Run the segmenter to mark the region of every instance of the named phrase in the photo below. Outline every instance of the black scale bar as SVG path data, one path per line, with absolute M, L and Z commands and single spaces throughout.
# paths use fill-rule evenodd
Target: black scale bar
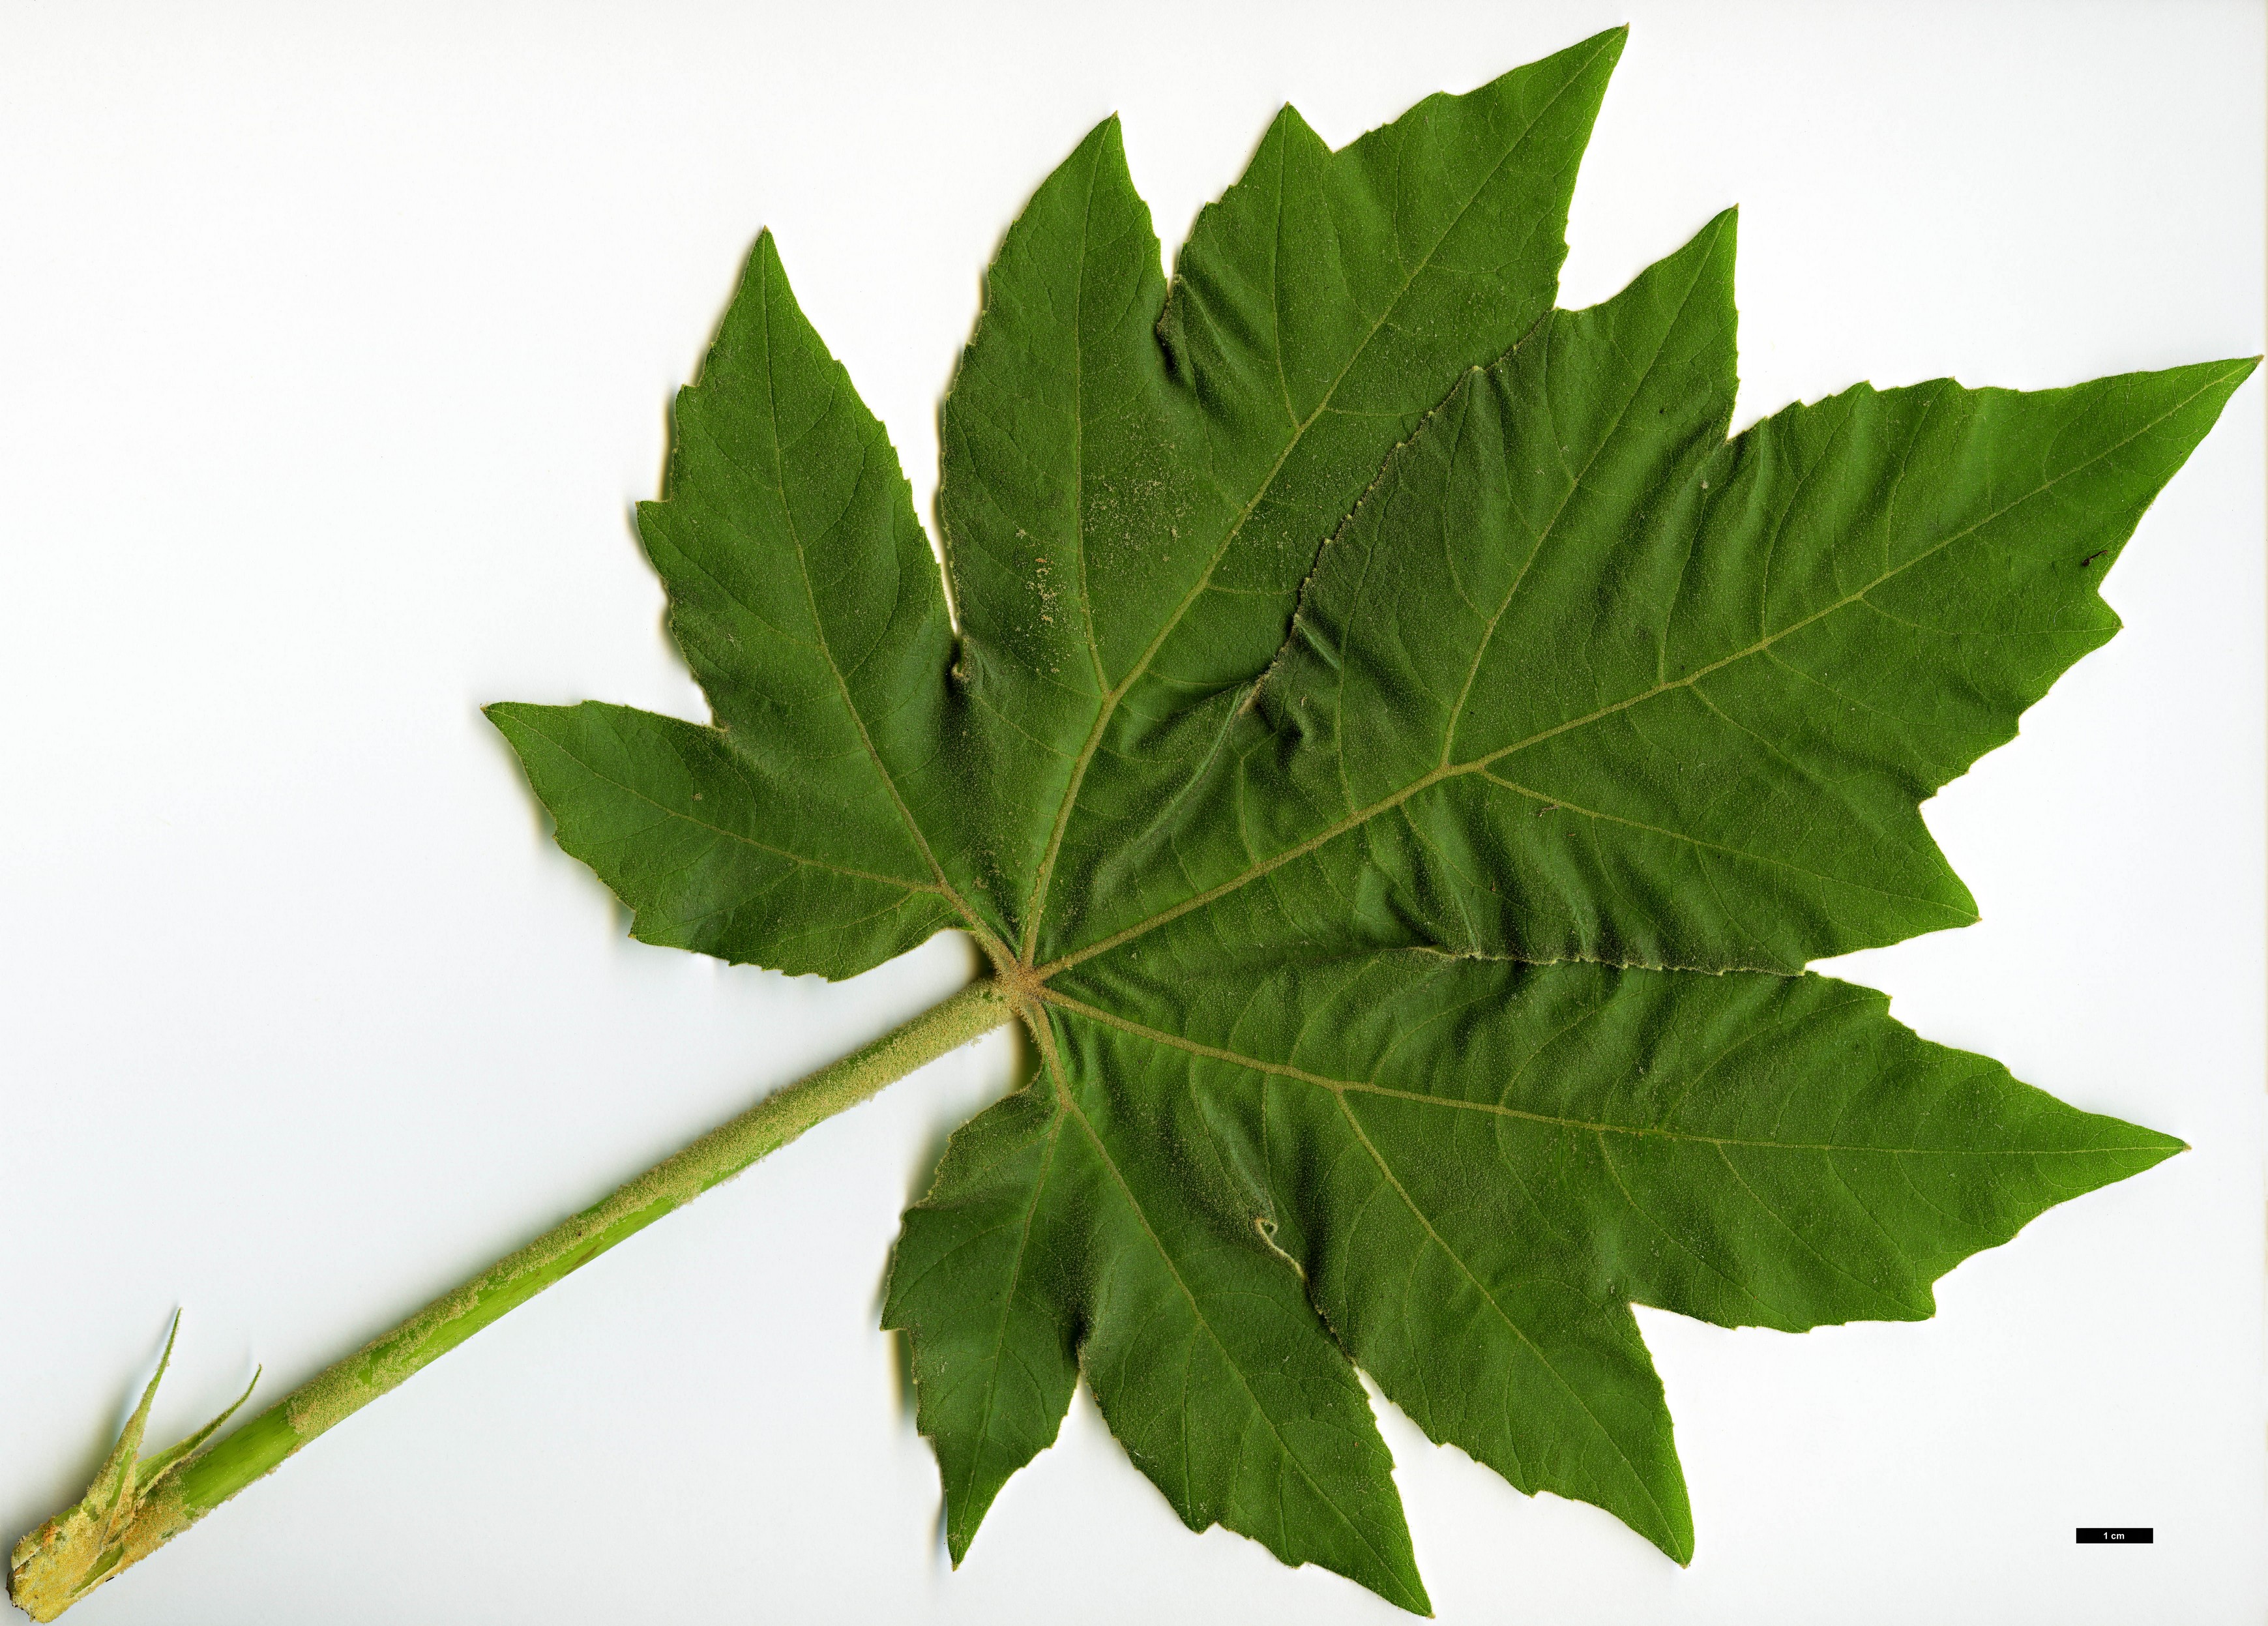
M 2154 1527 L 2078 1527 L 2076 1534 L 2077 1543 L 2083 1544 L 2131 1543 L 2154 1544 Z

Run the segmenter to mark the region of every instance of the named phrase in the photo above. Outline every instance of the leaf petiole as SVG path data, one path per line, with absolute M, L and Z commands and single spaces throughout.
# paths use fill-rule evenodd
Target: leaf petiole
M 9 1596 L 37 1621 L 48 1621 L 282 1463 L 302 1446 L 508 1312 L 659 1218 L 913 1071 L 1011 1020 L 1013 1007 L 990 979 L 978 982 L 844 1059 L 774 1093 L 446 1293 L 357 1351 L 327 1368 L 212 1446 L 199 1448 L 228 1413 L 182 1444 L 148 1458 L 136 1457 L 164 1363 L 86 1497 L 23 1538 L 11 1555 Z

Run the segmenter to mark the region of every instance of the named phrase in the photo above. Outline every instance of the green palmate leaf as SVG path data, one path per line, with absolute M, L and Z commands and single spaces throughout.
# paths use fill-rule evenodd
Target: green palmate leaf
M 1630 1306 L 1777 1328 L 1929 1315 L 1935 1277 L 2059 1201 L 2149 1167 L 2179 1142 L 2070 1107 L 1893 1021 L 1882 997 L 1804 972 L 1808 961 L 1974 918 L 1918 806 L 1997 744 L 2066 666 L 2117 630 L 2097 583 L 2252 363 L 2214 363 L 2026 394 L 1937 382 L 1791 408 L 1727 442 L 1735 386 L 1731 215 L 1593 310 L 1551 309 L 1575 166 L 1622 39 L 1611 33 L 1330 151 L 1287 108 L 1239 181 L 1201 215 L 1169 283 L 1111 121 L 1083 141 L 1005 235 L 943 414 L 942 541 L 959 629 L 885 434 L 796 308 L 765 236 L 696 383 L 680 396 L 666 493 L 640 519 L 710 725 L 605 705 L 492 707 L 572 851 L 629 902 L 642 938 L 790 970 L 850 976 L 950 926 L 975 935 L 1036 1043 L 1034 1077 L 954 1135 L 930 1196 L 906 1214 L 884 1315 L 910 1335 L 921 1427 L 937 1446 L 956 1561 L 1005 1480 L 1049 1443 L 1082 1377 L 1117 1438 L 1192 1528 L 1217 1522 L 1425 1609 L 1387 1453 L 1356 1375 L 1515 1484 L 1594 1502 L 1682 1562 L 1694 1536 L 1665 1402 Z

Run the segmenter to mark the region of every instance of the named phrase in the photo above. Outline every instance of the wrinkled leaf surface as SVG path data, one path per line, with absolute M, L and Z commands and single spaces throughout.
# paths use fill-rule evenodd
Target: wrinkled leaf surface
M 797 308 L 767 233 L 695 384 L 680 394 L 665 498 L 639 511 L 677 643 L 712 705 L 707 725 L 604 704 L 492 707 L 571 851 L 624 899 L 641 939 L 785 970 L 850 977 L 950 927 L 973 932 L 1023 1008 L 1038 1057 L 1029 1083 L 961 1128 L 896 1248 L 885 1320 L 907 1331 L 957 1561 L 1004 1482 L 1050 1441 L 1081 1377 L 1131 1458 L 1193 1529 L 1218 1522 L 1422 1612 L 1427 1600 L 1359 1366 L 1433 1439 L 1458 1446 L 1518 1486 L 1596 1503 L 1682 1563 L 1694 1538 L 1667 1405 L 1630 1306 L 1776 1328 L 1930 1315 L 1934 1278 L 2057 1203 L 2151 1166 L 2178 1141 L 2068 1106 L 1894 1021 L 1881 996 L 1805 972 L 1808 962 L 1975 918 L 1918 810 L 2118 624 L 2096 589 L 2139 519 L 2253 364 L 2213 363 L 2029 394 L 1935 382 L 1792 407 L 1728 441 L 1736 380 L 1731 213 L 1596 308 L 1552 308 L 1575 168 L 1623 40 L 1618 31 L 1409 114 L 1335 153 L 1287 107 L 1233 187 L 1200 216 L 1169 281 L 1111 121 L 1080 143 L 1005 234 L 942 415 L 942 579 L 887 438 Z

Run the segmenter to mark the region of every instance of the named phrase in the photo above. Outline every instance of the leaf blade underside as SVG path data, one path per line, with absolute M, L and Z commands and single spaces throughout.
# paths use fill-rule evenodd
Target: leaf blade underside
M 1029 960 L 1086 907 L 1087 877 L 1156 802 L 1203 770 L 1252 678 L 1274 651 L 1317 544 L 1347 511 L 1387 452 L 1440 398 L 1463 368 L 1495 358 L 1550 307 L 1577 163 L 1624 37 L 1617 29 L 1458 97 L 1436 96 L 1336 153 L 1285 107 L 1240 180 L 1200 214 L 1167 287 L 1146 211 L 1127 175 L 1115 119 L 1099 127 L 1040 189 L 1006 237 L 986 280 L 983 310 L 941 412 L 940 523 L 964 631 L 961 748 L 996 909 Z
M 977 923 L 946 878 L 914 806 L 950 806 L 938 782 L 945 670 L 954 652 L 942 587 L 891 444 L 795 303 L 770 232 L 761 234 L 697 381 L 678 394 L 664 501 L 639 505 L 640 537 L 669 592 L 669 630 L 712 706 L 707 728 L 622 707 L 493 704 L 487 713 L 515 747 L 567 850 L 589 865 L 632 909 L 639 938 L 732 960 L 841 978 L 873 968 L 946 927 Z
M 882 1317 L 909 1337 L 919 1427 L 937 1449 L 955 1563 L 1008 1478 L 1054 1440 L 1077 1383 L 1190 1528 L 1219 1523 L 1422 1613 L 1427 1600 L 1359 1367 L 1437 1442 L 1455 1444 L 1521 1488 L 1594 1502 L 1682 1563 L 1694 1533 L 1666 1402 L 1630 1306 L 1781 1329 L 1932 1314 L 1935 1278 L 2059 1202 L 2151 1166 L 2181 1143 L 2060 1102 L 1893 1020 L 1882 996 L 1805 972 L 1810 960 L 1970 921 L 1975 905 L 1922 823 L 1918 805 L 1999 743 L 2066 667 L 2117 631 L 2101 575 L 2253 363 L 2214 363 L 2026 394 L 1933 382 L 1793 406 L 1727 440 L 1736 386 L 1731 212 L 1597 307 L 1552 309 L 1573 173 L 1623 38 L 1615 30 L 1331 151 L 1287 107 L 1166 274 L 1113 119 L 1090 132 L 1005 235 L 941 417 L 941 543 L 959 629 L 887 438 L 796 307 L 767 233 L 695 385 L 679 395 L 666 499 L 639 511 L 678 644 L 712 706 L 708 725 L 607 705 L 490 707 L 572 852 L 630 905 L 642 939 L 784 969 L 851 976 L 950 926 L 972 931 L 1018 997 L 1038 1056 L 1029 1080 L 954 1132 L 930 1194 L 906 1211 Z
M 1130 923 L 1063 957 L 1068 967 L 1158 932 L 1205 931 L 1229 955 L 1418 945 L 1546 961 L 1571 958 L 1667 968 L 1778 970 L 1974 919 L 1974 905 L 1922 825 L 1918 804 L 1997 744 L 2061 671 L 2117 629 L 2095 583 L 2251 364 L 2220 362 L 2037 393 L 1962 389 L 1948 380 L 1790 408 L 1726 444 L 1734 392 L 1730 213 L 1600 307 L 1553 315 L 1500 363 L 1466 376 L 1322 553 L 1285 648 L 1230 746 L 1233 757 L 1122 894 Z M 1729 908 L 1713 862 L 1732 866 L 1750 918 Z M 1836 451 L 1851 474 L 1822 489 L 1823 448 Z M 1935 483 L 1911 476 L 1921 457 L 1946 471 Z

